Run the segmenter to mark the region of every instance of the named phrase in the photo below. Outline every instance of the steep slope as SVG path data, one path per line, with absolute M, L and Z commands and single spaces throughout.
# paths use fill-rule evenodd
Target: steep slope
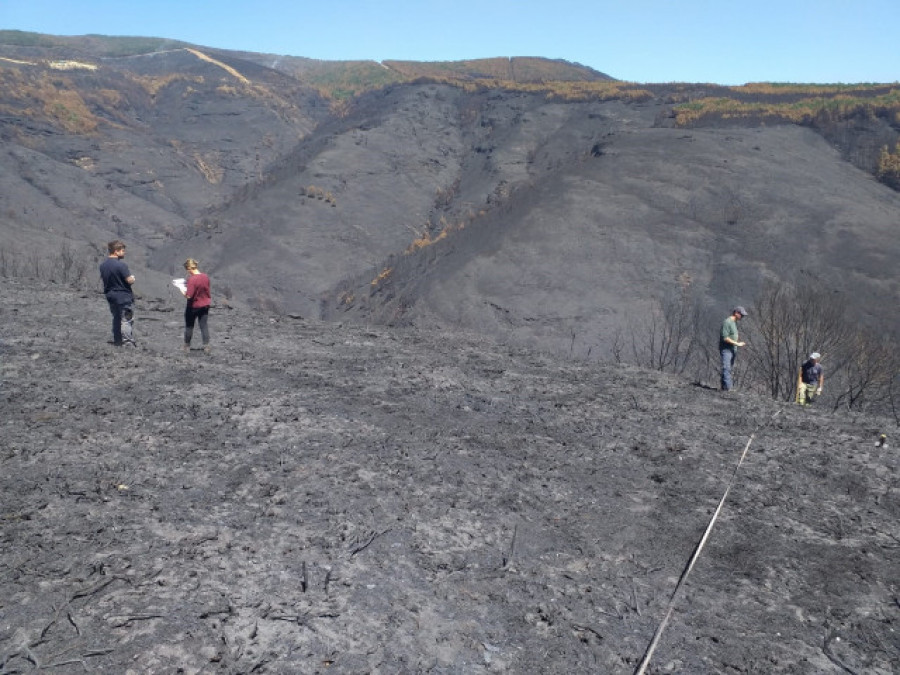
M 600 103 L 540 107 L 538 115 L 564 115 L 558 134 L 541 135 L 541 141 L 516 176 L 509 154 L 528 147 L 522 144 L 529 119 L 497 132 L 483 175 L 499 172 L 509 177 L 509 204 L 426 248 L 384 263 L 391 270 L 374 285 L 365 277 L 340 287 L 329 305 L 328 316 L 360 315 L 367 320 L 398 321 L 476 329 L 526 345 L 608 358 L 616 334 L 632 318 L 655 307 L 660 299 L 686 288 L 700 296 L 716 321 L 736 302 L 751 303 L 763 281 L 808 279 L 839 294 L 864 315 L 875 317 L 900 293 L 900 272 L 892 262 L 900 253 L 897 221 L 900 196 L 848 163 L 817 133 L 795 125 L 717 129 L 659 128 L 652 123 L 661 104 L 636 106 Z
M 572 104 L 549 102 L 541 95 L 487 91 L 470 94 L 449 85 L 400 86 L 363 97 L 346 117 L 321 128 L 244 200 L 236 200 L 208 217 L 215 236 L 199 233 L 187 240 L 176 240 L 158 252 L 159 266 L 178 249 L 209 259 L 217 273 L 226 276 L 241 297 L 253 298 L 258 294 L 283 310 L 318 316 L 320 304 L 341 280 L 363 274 L 367 283 L 375 279 L 398 253 L 424 244 L 461 227 L 480 222 L 487 214 L 504 205 L 513 189 L 558 171 L 560 167 L 579 160 L 604 133 L 638 115 L 648 125 L 653 116 L 613 103 L 622 120 L 573 124 L 576 119 L 590 119 L 596 103 Z
M 9 142 L 23 144 L 55 161 L 78 165 L 92 176 L 124 188 L 179 215 L 190 215 L 222 201 L 234 190 L 258 179 L 268 164 L 303 137 L 327 114 L 327 107 L 316 94 L 290 78 L 248 62 L 228 64 L 196 49 L 179 49 L 131 57 L 85 61 L 57 61 L 37 57 L 0 59 L 0 76 L 4 84 L 2 138 Z
M 222 61 L 195 49 L 180 48 L 132 57 L 61 59 L 58 48 L 22 47 L 0 45 L 0 77 L 3 93 L 0 103 L 0 178 L 7 187 L 0 196 L 5 228 L 12 234 L 4 243 L 22 250 L 40 238 L 46 248 L 56 248 L 62 240 L 77 246 L 83 254 L 114 237 L 126 237 L 140 257 L 176 233 L 199 225 L 203 213 L 259 179 L 266 168 L 312 130 L 329 109 L 316 92 L 283 75 L 250 62 Z
M 450 186 L 459 177 L 461 148 L 454 101 L 462 95 L 455 88 L 401 88 L 376 95 L 377 101 L 351 117 L 320 127 L 314 137 L 300 145 L 282 164 L 271 171 L 263 185 L 208 216 L 213 236 L 200 232 L 185 240 L 175 240 L 157 253 L 160 266 L 183 251 L 209 261 L 214 274 L 226 279 L 239 299 L 265 303 L 285 311 L 317 316 L 321 296 L 342 279 L 376 267 L 387 256 L 406 247 L 425 228 L 437 192 Z

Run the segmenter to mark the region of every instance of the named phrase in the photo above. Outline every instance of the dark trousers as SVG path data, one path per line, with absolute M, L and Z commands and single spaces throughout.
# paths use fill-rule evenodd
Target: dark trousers
M 113 344 L 118 346 L 123 344 L 123 342 L 134 342 L 133 337 L 133 297 L 123 296 L 111 296 L 107 298 L 112 317 L 112 322 Z
M 185 320 L 184 343 L 189 346 L 192 340 L 194 325 L 198 323 L 201 331 L 202 341 L 203 345 L 207 345 L 209 341 L 208 320 L 209 306 L 195 309 L 189 305 L 185 308 Z

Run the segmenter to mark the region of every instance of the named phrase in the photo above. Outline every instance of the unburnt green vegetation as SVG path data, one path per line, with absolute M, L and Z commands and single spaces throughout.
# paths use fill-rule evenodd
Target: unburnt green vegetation
M 821 121 L 833 121 L 857 117 L 881 117 L 895 124 L 900 122 L 900 85 L 871 84 L 853 85 L 800 85 L 760 83 L 727 88 L 717 92 L 718 96 L 706 96 L 675 105 L 676 122 L 683 127 L 713 119 L 748 119 L 772 122 L 787 122 L 801 124 L 814 124 Z
M 611 77 L 584 66 L 566 61 L 529 57 L 500 57 L 495 58 L 464 60 L 448 62 L 423 62 L 388 60 L 384 62 L 384 66 L 402 74 L 410 80 L 425 77 L 454 78 L 460 80 L 522 82 L 613 81 Z
M 896 190 L 900 190 L 900 142 L 898 142 L 892 152 L 887 145 L 883 147 L 879 158 L 878 167 L 878 178 L 883 182 Z

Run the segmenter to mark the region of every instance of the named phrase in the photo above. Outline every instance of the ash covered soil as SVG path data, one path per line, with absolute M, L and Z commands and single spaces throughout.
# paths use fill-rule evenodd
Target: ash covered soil
M 617 366 L 567 361 L 462 334 L 345 326 L 213 307 L 213 354 L 180 353 L 181 297 L 138 300 L 137 350 L 107 346 L 109 315 L 102 295 L 5 280 L 0 289 L 2 344 L 0 487 L 0 672 L 109 673 L 629 673 L 635 670 L 662 619 L 677 582 L 733 475 L 733 487 L 654 654 L 649 673 L 894 673 L 900 671 L 900 455 L 885 420 L 795 408 L 743 393 L 728 397 L 678 378 Z M 889 435 L 887 448 L 874 443 L 882 431 Z

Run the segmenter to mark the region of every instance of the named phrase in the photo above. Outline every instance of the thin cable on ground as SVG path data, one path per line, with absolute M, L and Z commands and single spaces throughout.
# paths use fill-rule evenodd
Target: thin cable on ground
M 766 423 L 761 425 L 751 434 L 715 511 L 694 551 L 680 577 L 669 601 L 666 612 L 656 631 L 652 640 L 647 649 L 641 662 L 635 671 L 635 675 L 643 675 L 673 613 L 676 603 L 684 585 L 700 554 L 703 549 L 737 476 L 739 470 L 757 433 L 770 424 L 784 409 L 783 407 L 773 414 Z

